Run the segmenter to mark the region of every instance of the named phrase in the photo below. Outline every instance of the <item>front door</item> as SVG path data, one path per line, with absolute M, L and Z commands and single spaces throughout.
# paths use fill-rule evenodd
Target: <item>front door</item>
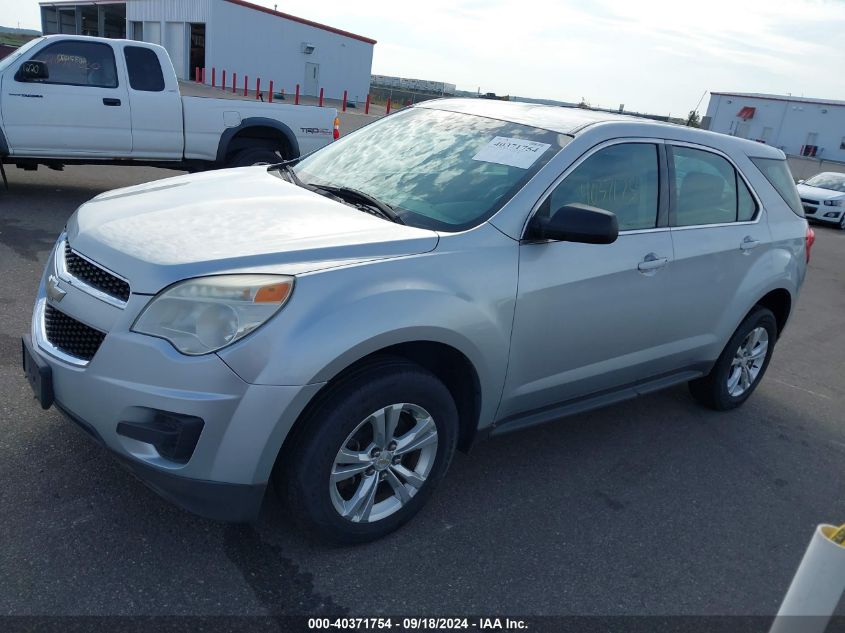
M 666 196 L 659 196 L 661 151 L 655 142 L 628 142 L 606 145 L 594 151 L 560 182 L 536 212 L 549 213 L 569 203 L 583 203 L 615 212 L 621 233 L 614 244 L 596 245 L 565 242 L 524 243 L 520 247 L 519 282 L 506 386 L 497 418 L 502 419 L 630 383 L 673 369 L 665 357 L 664 335 L 666 279 L 673 262 L 671 236 L 665 222 Z
M 112 47 L 104 43 L 75 40 L 64 40 L 44 46 L 16 64 L 18 68 L 26 61 L 39 60 L 47 65 L 49 77 L 44 80 L 23 82 L 14 77 L 15 65 L 3 79 L 2 94 L 2 110 L 5 131 L 12 155 L 65 157 L 88 156 L 107 158 L 129 156 L 132 148 L 131 117 L 127 87 L 121 84 Z
M 319 64 L 306 62 L 305 67 L 305 73 L 304 94 L 308 96 L 317 96 L 319 91 Z

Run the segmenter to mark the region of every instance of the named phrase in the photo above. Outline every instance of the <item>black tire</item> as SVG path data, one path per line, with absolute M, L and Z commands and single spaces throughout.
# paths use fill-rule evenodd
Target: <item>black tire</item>
M 845 212 L 843 212 L 843 214 L 841 218 L 840 217 L 839 229 L 845 231 Z
M 730 339 L 710 373 L 706 376 L 689 382 L 689 389 L 694 398 L 704 405 L 712 409 L 722 411 L 738 407 L 748 399 L 762 380 L 772 356 L 777 338 L 777 322 L 773 313 L 766 308 L 758 306 L 743 321 Z M 768 336 L 768 347 L 764 361 L 758 373 L 747 389 L 739 395 L 732 395 L 728 388 L 728 380 L 734 358 L 740 346 L 749 334 L 758 327 L 764 328 Z
M 227 163 L 227 167 L 241 167 L 265 164 L 272 164 L 277 163 L 283 160 L 280 154 L 276 151 L 266 148 L 254 148 L 250 149 L 245 149 L 238 152 L 231 157 Z
M 363 366 L 347 375 L 332 386 L 309 408 L 281 457 L 274 474 L 275 487 L 293 517 L 307 533 L 335 543 L 346 544 L 369 542 L 391 533 L 413 517 L 425 503 L 447 470 L 455 450 L 458 428 L 457 409 L 449 391 L 439 379 L 426 369 L 400 358 L 386 357 Z M 355 429 L 373 413 L 396 403 L 411 403 L 423 408 L 433 419 L 437 432 L 437 445 L 431 469 L 420 488 L 394 513 L 372 522 L 357 522 L 343 517 L 333 504 L 330 478 L 338 452 Z M 380 493 L 391 492 L 389 488 L 382 488 Z

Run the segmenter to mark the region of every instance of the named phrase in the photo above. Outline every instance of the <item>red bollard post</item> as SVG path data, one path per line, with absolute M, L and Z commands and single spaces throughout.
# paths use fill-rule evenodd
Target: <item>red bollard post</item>
M 204 85 L 206 82 L 206 69 L 204 66 L 201 70 L 201 81 Z
M 390 114 L 391 106 L 391 99 L 392 98 L 388 97 L 386 107 L 386 115 L 388 115 Z
M 226 71 L 225 69 L 222 71 L 221 88 L 224 92 L 226 88 Z
M 248 96 L 248 76 L 244 75 L 244 87 L 243 96 Z
M 232 83 L 232 92 L 234 93 L 236 92 L 237 80 L 237 75 L 234 71 L 232 77 L 233 78 Z
M 323 107 L 323 102 L 324 90 L 321 86 L 319 94 L 319 107 Z
M 201 67 L 197 66 L 195 68 L 195 82 L 199 83 L 200 81 L 200 68 Z
M 271 104 L 273 101 L 273 92 L 274 82 L 271 80 L 269 84 L 269 96 L 268 100 Z
M 296 105 L 300 104 L 299 103 L 300 93 L 300 85 L 296 84 L 295 104 Z
M 211 85 L 212 87 L 216 87 L 216 68 L 214 67 L 212 68 L 211 79 Z
M 346 111 L 347 103 L 347 97 L 348 93 L 347 90 L 344 90 L 343 96 L 342 111 L 344 112 Z
M 256 81 L 256 100 L 260 99 L 261 94 L 260 89 L 260 76 Z
M 281 90 L 282 100 L 286 99 L 285 98 L 285 88 L 282 88 Z
M 368 94 L 366 99 L 365 106 L 365 114 L 369 114 L 370 104 L 371 98 L 370 94 Z

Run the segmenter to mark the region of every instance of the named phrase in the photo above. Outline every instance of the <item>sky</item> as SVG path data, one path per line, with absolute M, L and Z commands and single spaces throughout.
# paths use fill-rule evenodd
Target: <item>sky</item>
M 660 0 L 421 0 L 410 2 L 391 0 L 252 0 L 260 4 L 376 39 L 372 73 L 443 81 L 456 84 L 459 89 L 577 102 L 583 98 L 594 106 L 615 108 L 624 103 L 626 110 L 684 116 L 696 106 L 706 91 L 761 92 L 845 100 L 845 45 L 845 0 L 709 0 L 705 3 L 683 3 Z M 0 0 L 0 25 L 40 29 L 37 0 Z M 703 113 L 707 103 L 706 95 L 698 108 Z

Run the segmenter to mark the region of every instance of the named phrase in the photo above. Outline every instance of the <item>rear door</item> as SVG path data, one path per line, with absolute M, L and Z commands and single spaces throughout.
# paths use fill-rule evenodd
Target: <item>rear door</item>
M 69 157 L 129 157 L 132 147 L 131 119 L 127 88 L 120 80 L 123 68 L 121 60 L 116 59 L 112 46 L 101 42 L 77 40 L 60 40 L 48 44 L 15 63 L 18 69 L 25 61 L 40 60 L 48 66 L 49 78 L 42 80 L 25 82 L 11 74 L 4 77 L 2 103 L 4 124 L 9 145 L 13 155 Z
M 748 304 L 764 294 L 762 284 L 771 278 L 770 263 L 767 258 L 771 237 L 762 207 L 741 173 L 727 155 L 710 148 L 667 141 L 671 194 L 670 221 L 675 257 L 671 280 L 671 310 L 675 317 L 667 325 L 673 339 L 691 361 L 714 360 L 743 317 Z
M 182 117 L 182 102 L 176 78 L 164 49 L 154 49 L 141 46 L 127 45 L 122 48 L 127 71 L 129 99 L 131 104 L 132 134 L 132 157 L 138 159 L 181 160 L 184 143 Z
M 499 415 L 502 419 L 661 374 L 674 367 L 666 356 L 667 282 L 673 263 L 672 243 L 666 219 L 668 209 L 665 182 L 664 154 L 661 141 L 612 141 L 594 149 L 577 163 L 539 206 L 536 213 L 547 214 L 569 203 L 584 203 L 616 213 L 621 233 L 615 243 L 602 245 L 547 241 L 521 244 L 518 289 L 507 378 Z

